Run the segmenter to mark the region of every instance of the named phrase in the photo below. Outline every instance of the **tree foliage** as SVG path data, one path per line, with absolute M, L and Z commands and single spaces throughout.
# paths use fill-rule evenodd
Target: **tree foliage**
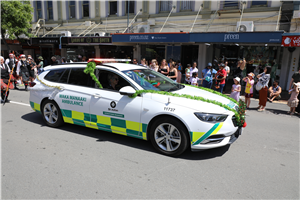
M 28 30 L 31 26 L 32 16 L 33 9 L 29 1 L 12 1 L 4 0 L 6 1 L 1 0 L 1 34 L 3 39 L 6 34 L 7 34 L 9 39 L 14 39 L 19 38 L 23 34 L 29 37 L 31 37 L 31 35 Z

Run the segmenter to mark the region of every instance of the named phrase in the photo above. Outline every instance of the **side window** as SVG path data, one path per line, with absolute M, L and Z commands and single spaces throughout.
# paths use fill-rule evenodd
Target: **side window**
M 93 87 L 95 86 L 95 82 L 94 82 L 89 74 L 84 73 L 84 68 L 72 68 L 69 77 L 68 84 L 82 86 L 89 87 Z
M 69 72 L 70 74 L 70 69 L 66 69 L 61 77 L 59 81 L 59 83 L 67 83 L 68 82 Z
M 59 69 L 57 70 L 52 70 L 45 76 L 45 80 L 51 81 L 54 82 L 58 82 L 59 80 L 59 79 L 65 70 L 66 69 Z
M 107 89 L 111 90 L 118 91 L 123 87 L 128 86 L 130 86 L 130 83 L 128 82 L 123 78 L 117 74 L 109 71 L 101 70 L 99 72 L 98 78 L 99 76 L 99 80 L 103 87 L 103 89 Z

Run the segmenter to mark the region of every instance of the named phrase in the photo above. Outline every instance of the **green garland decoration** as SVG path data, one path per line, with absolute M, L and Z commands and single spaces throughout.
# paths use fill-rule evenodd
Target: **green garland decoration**
M 245 122 L 245 118 L 243 114 L 245 112 L 241 109 L 238 110 L 240 111 L 237 111 L 227 105 L 223 104 L 220 102 L 213 100 L 206 99 L 202 97 L 198 96 L 194 96 L 185 94 L 180 94 L 168 92 L 163 91 L 149 90 L 138 90 L 137 92 L 129 97 L 134 98 L 139 95 L 143 93 L 151 93 L 165 95 L 177 97 L 181 97 L 194 100 L 199 100 L 205 102 L 214 104 L 224 108 L 233 112 L 235 115 L 238 127 L 239 126 L 243 126 L 244 122 Z M 243 101 L 242 100 L 240 105 L 243 105 Z
M 98 86 L 98 87 L 102 89 L 103 88 L 101 84 L 94 73 L 94 72 L 96 68 L 96 63 L 94 62 L 89 62 L 87 65 L 87 66 L 84 71 L 84 73 L 89 74 L 90 74 L 90 75 L 94 81 L 95 81 Z
M 193 100 L 197 100 L 217 105 L 226 109 L 233 112 L 235 115 L 238 127 L 239 126 L 243 126 L 245 122 L 245 115 L 246 103 L 241 100 L 240 99 L 239 103 L 234 99 L 211 89 L 206 88 L 202 87 L 194 86 L 186 84 L 181 84 L 184 85 L 194 87 L 219 95 L 232 101 L 237 104 L 239 104 L 239 108 L 238 111 L 232 108 L 227 105 L 223 104 L 220 102 L 213 100 L 206 99 L 202 97 L 198 96 L 194 96 L 185 94 L 180 95 L 180 94 L 163 91 L 149 90 L 139 90 L 134 93 L 136 94 L 131 95 L 130 98 L 134 98 L 143 93 L 151 93 L 165 95 L 177 97 L 181 97 Z M 99 88 L 103 88 L 101 84 L 95 75 L 94 72 L 96 68 L 96 63 L 94 62 L 89 62 L 87 65 L 86 70 L 85 68 L 84 73 L 89 74 L 96 83 L 97 84 Z

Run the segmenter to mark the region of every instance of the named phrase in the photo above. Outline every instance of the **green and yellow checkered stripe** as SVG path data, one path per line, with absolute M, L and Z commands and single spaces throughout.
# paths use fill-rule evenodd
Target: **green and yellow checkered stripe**
M 30 105 L 33 110 L 37 112 L 41 113 L 40 108 L 40 104 L 35 103 L 31 101 L 30 100 Z
M 134 137 L 141 139 L 147 140 L 147 136 L 146 132 L 147 128 L 147 124 L 120 119 L 108 117 L 106 116 L 102 116 L 91 114 L 74 111 L 62 109 L 61 110 L 63 116 L 64 122 L 84 126 L 91 128 L 107 131 L 123 135 Z

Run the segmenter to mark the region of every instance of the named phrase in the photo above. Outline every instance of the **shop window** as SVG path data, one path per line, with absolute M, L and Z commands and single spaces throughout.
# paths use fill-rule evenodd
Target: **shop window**
M 109 4 L 109 12 L 110 10 L 109 14 L 112 15 L 117 15 L 117 11 L 118 13 L 117 9 L 118 11 L 117 2 L 118 1 L 110 1 Z
M 267 1 L 252 1 L 252 5 L 253 7 L 262 6 L 267 6 Z
M 53 5 L 52 1 L 47 1 L 48 13 L 48 20 L 53 20 Z
M 135 13 L 134 9 L 135 11 L 135 2 L 133 1 L 126 1 L 125 12 L 127 15 L 128 11 L 128 4 L 129 6 L 129 13 Z
M 224 9 L 237 9 L 238 7 L 238 1 L 224 1 L 223 6 Z
M 43 18 L 42 15 L 42 2 L 40 1 L 36 1 L 37 18 L 39 19 L 42 19 Z
M 163 45 L 141 45 L 141 57 L 145 58 L 149 61 L 150 60 L 155 59 L 157 60 L 159 65 L 163 58 L 164 60 L 165 58 L 165 46 Z
M 75 12 L 76 14 L 75 9 L 75 1 L 69 1 L 69 15 L 70 19 L 72 19 L 76 17 L 76 15 Z
M 83 1 L 83 17 L 89 17 L 89 1 Z
M 181 1 L 180 4 L 180 11 L 188 11 L 192 10 L 192 2 L 190 1 Z
M 163 12 L 167 12 L 171 11 L 172 7 L 172 1 L 160 1 L 160 11 Z

